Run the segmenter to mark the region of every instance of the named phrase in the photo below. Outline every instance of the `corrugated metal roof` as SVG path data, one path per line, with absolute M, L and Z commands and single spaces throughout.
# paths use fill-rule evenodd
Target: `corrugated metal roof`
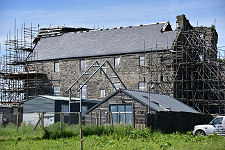
M 35 98 L 40 97 L 48 99 L 55 101 L 69 101 L 69 97 L 57 96 L 44 95 L 40 95 Z M 88 102 L 93 103 L 91 102 L 96 103 L 100 102 L 100 100 L 93 100 L 87 99 L 83 99 L 83 102 Z M 71 98 L 72 101 L 80 101 L 80 98 Z M 31 98 L 30 100 L 32 100 Z
M 176 31 L 171 31 L 161 32 L 162 28 L 169 23 L 159 23 L 157 24 L 150 24 L 146 25 L 138 26 L 127 27 L 114 29 L 104 30 L 94 30 L 89 32 L 77 33 L 72 32 L 66 33 L 60 36 L 45 38 L 41 38 L 34 50 L 38 56 L 37 60 L 46 60 L 68 58 L 87 57 L 94 56 L 98 56 L 118 54 L 123 54 L 140 52 L 144 52 L 144 40 L 145 42 L 145 47 L 146 47 L 145 51 L 160 50 L 172 49 L 172 44 L 176 37 Z
M 4 108 L 2 107 L 7 108 L 12 108 L 14 106 L 8 105 L 0 105 L 0 107 L 1 107 Z
M 150 93 L 141 91 L 137 91 L 124 89 L 121 89 L 121 92 L 139 102 L 143 104 L 144 105 L 149 105 L 149 94 L 150 96 L 150 110 L 155 111 L 166 111 L 181 112 L 200 113 L 191 107 L 167 95 L 155 94 Z M 110 95 L 90 109 L 87 113 L 91 111 L 99 106 L 108 100 L 112 97 L 119 93 L 117 90 Z
M 186 112 L 197 113 L 201 113 L 183 103 L 167 95 L 153 94 L 152 93 L 150 94 L 147 92 L 138 91 L 126 90 L 122 90 L 125 94 L 141 102 L 146 105 L 149 105 L 149 94 L 150 96 L 150 109 L 158 111 L 165 111 L 182 112 Z

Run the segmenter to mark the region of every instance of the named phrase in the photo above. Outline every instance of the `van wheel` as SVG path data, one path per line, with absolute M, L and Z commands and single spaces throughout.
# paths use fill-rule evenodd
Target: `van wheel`
M 206 135 L 204 131 L 202 130 L 197 130 L 195 133 L 195 135 L 205 136 Z

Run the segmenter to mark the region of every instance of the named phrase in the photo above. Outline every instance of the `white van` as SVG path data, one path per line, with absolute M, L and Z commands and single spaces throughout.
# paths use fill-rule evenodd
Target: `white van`
M 193 131 L 193 135 L 200 135 L 204 136 L 205 135 L 209 135 L 215 133 L 218 135 L 225 135 L 225 116 L 219 116 L 217 117 L 210 122 L 209 124 L 203 125 L 197 125 L 195 126 Z

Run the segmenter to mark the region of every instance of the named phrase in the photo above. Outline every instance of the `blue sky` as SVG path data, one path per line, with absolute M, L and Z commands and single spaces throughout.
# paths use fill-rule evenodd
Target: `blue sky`
M 218 47 L 225 46 L 225 0 L 153 0 L 110 0 L 59 0 L 0 0 L 0 21 L 1 25 L 0 30 L 0 40 L 1 46 L 6 38 L 7 33 L 14 30 L 14 20 L 17 19 L 17 27 L 20 28 L 23 23 L 37 25 L 44 27 L 50 25 L 64 25 L 72 27 L 87 27 L 91 28 L 95 27 L 108 28 L 120 26 L 137 25 L 149 23 L 170 21 L 174 30 L 175 28 L 176 16 L 184 13 L 190 21 L 192 25 L 197 26 L 197 21 L 199 27 L 200 25 L 207 26 L 211 26 L 216 21 L 216 26 L 219 37 Z

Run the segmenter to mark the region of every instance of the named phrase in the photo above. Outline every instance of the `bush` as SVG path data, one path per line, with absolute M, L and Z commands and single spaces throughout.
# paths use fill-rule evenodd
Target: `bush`
M 42 138 L 47 139 L 55 139 L 63 137 L 64 138 L 71 137 L 79 135 L 79 130 L 78 125 L 73 125 L 63 124 L 62 131 L 62 132 L 61 134 L 60 123 L 55 123 L 51 125 L 50 126 L 45 128 L 44 131 L 45 131 L 42 137 Z
M 91 125 L 89 126 L 84 126 L 82 132 L 83 130 L 83 134 L 84 136 L 95 135 L 104 135 L 102 134 L 108 135 L 113 133 L 114 132 L 114 128 L 111 126 L 101 126 Z
M 131 126 L 122 125 L 112 126 L 101 126 L 92 125 L 88 126 L 83 126 L 82 129 L 83 136 L 98 135 L 112 135 L 116 138 L 124 137 L 128 137 L 133 139 L 140 138 L 145 138 L 149 137 L 152 133 L 152 132 L 151 128 L 146 128 L 141 130 L 139 129 L 135 129 Z M 63 137 L 63 138 L 67 138 L 77 136 L 80 134 L 80 130 L 79 125 L 73 125 L 63 124 L 62 134 L 60 128 L 60 123 L 55 123 L 44 129 L 45 133 L 44 131 L 43 138 L 46 139 L 55 139 Z

